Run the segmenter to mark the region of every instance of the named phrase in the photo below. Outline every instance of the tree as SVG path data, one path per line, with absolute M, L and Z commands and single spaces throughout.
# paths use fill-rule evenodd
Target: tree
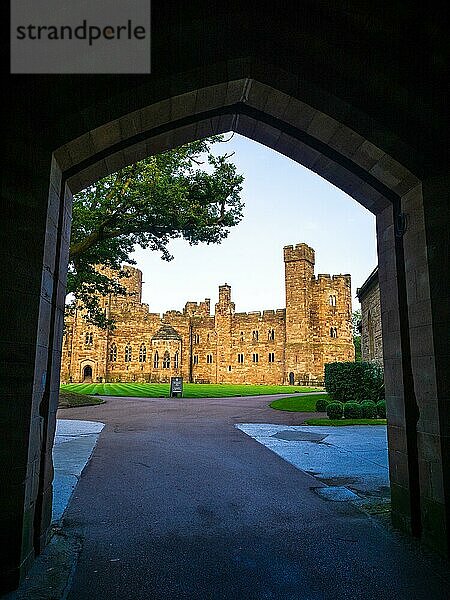
M 361 310 L 357 308 L 352 314 L 352 325 L 353 339 L 355 350 L 355 361 L 359 362 L 362 360 L 361 343 Z
M 212 145 L 223 141 L 223 136 L 214 136 L 207 139 L 189 143 L 177 149 L 153 156 L 126 167 L 100 180 L 74 196 L 67 293 L 73 295 L 72 309 L 80 300 L 86 309 L 86 320 L 100 327 L 113 327 L 113 323 L 99 308 L 99 295 L 126 294 L 123 286 L 97 267 L 101 265 L 117 270 L 121 277 L 127 274 L 120 270 L 123 263 L 136 264 L 130 256 L 136 246 L 161 252 L 162 259 L 169 261 L 173 258 L 167 247 L 170 239 L 183 238 L 193 245 L 200 243 L 220 243 L 229 234 L 229 229 L 239 223 L 242 218 L 243 203 L 240 198 L 243 176 L 237 173 L 235 165 L 229 161 L 230 155 L 214 156 L 211 150 Z

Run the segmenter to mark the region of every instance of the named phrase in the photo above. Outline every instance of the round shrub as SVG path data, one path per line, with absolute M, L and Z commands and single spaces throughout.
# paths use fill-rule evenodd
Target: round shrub
M 376 405 L 377 411 L 379 418 L 386 418 L 386 402 L 384 401 L 379 401 Z
M 329 400 L 328 400 L 324 398 L 319 398 L 316 403 L 316 412 L 325 412 L 328 404 L 329 404 Z
M 326 410 L 327 414 L 330 419 L 341 419 L 343 415 L 343 404 L 339 402 L 332 402 L 327 405 Z
M 360 404 L 355 402 L 348 402 L 344 404 L 344 418 L 349 419 L 357 419 L 361 418 L 362 413 L 362 409 Z
M 377 407 L 375 403 L 372 401 L 368 400 L 361 403 L 361 414 L 362 418 L 371 419 L 375 419 L 377 416 Z

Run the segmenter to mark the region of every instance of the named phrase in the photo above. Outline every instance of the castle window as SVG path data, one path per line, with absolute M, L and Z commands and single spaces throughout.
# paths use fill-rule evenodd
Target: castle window
M 274 341 L 275 337 L 275 331 L 276 330 L 272 329 L 268 331 L 268 340 L 270 341 Z
M 253 353 L 252 357 L 253 363 L 258 363 L 259 359 L 259 355 L 257 353 Z
M 198 365 L 198 355 L 194 355 L 193 358 L 193 363 L 194 365 Z
M 177 351 L 174 356 L 174 369 L 178 369 L 179 365 L 179 356 L 178 351 Z
M 244 333 L 242 330 L 240 333 L 240 342 L 243 342 L 244 340 Z
M 197 345 L 198 343 L 199 345 L 200 339 L 200 338 L 199 334 L 194 334 L 193 337 L 193 343 Z
M 158 351 L 155 351 L 153 365 L 155 370 L 159 368 L 159 356 Z
M 163 358 L 163 362 L 162 365 L 163 369 L 169 369 L 170 367 L 170 356 L 169 351 L 165 351 Z
M 228 366 L 228 371 L 231 372 L 232 368 L 231 366 L 232 365 Z
M 131 362 L 132 358 L 132 350 L 131 345 L 127 344 L 125 348 L 125 362 Z
M 329 298 L 329 302 L 330 306 L 336 307 L 337 303 L 337 299 L 336 295 L 330 295 Z
M 208 354 L 206 358 L 207 358 L 206 362 L 208 363 L 206 364 L 212 364 L 213 362 L 213 356 L 212 354 Z
M 93 343 L 93 333 L 91 332 L 86 332 L 85 335 L 85 345 L 92 345 Z
M 330 330 L 330 337 L 333 338 L 337 338 L 337 328 L 335 327 L 331 327 Z
M 117 347 L 115 343 L 112 343 L 109 350 L 109 358 L 110 362 L 116 362 L 117 360 Z
M 252 333 L 252 335 L 253 341 L 257 342 L 259 338 L 259 332 L 256 330 L 255 329 Z
M 207 343 L 211 342 L 210 341 L 210 335 L 208 332 L 207 337 Z
M 147 352 L 145 344 L 141 344 L 139 352 L 139 362 L 146 362 Z
M 275 361 L 275 356 L 273 352 L 270 352 L 268 356 L 268 362 L 270 363 L 274 363 Z
M 238 362 L 239 364 L 243 364 L 244 362 L 244 354 L 242 353 L 238 353 L 237 358 L 238 358 Z

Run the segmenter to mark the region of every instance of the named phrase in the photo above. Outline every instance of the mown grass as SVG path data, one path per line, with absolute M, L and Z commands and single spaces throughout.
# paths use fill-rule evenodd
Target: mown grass
M 320 418 L 318 419 L 309 419 L 305 420 L 305 425 L 326 426 L 333 426 L 376 425 L 386 425 L 387 422 L 386 419 L 337 419 L 337 420 L 325 418 Z
M 104 403 L 105 402 L 101 398 L 73 392 L 64 391 L 60 391 L 58 407 L 61 408 L 68 408 L 85 406 L 96 405 Z
M 321 388 L 294 386 L 243 385 L 213 384 L 199 384 L 185 383 L 183 387 L 183 397 L 190 398 L 214 398 L 240 396 L 273 395 L 282 393 L 293 394 L 317 391 Z M 87 383 L 83 384 L 66 384 L 61 386 L 61 390 L 65 392 L 73 392 L 81 394 L 126 397 L 146 397 L 151 398 L 168 397 L 170 392 L 170 384 L 136 383 Z
M 324 394 L 314 394 L 310 396 L 299 396 L 279 398 L 270 403 L 269 406 L 274 409 L 283 411 L 294 412 L 316 412 L 316 403 L 319 398 L 324 399 L 328 398 L 328 396 L 325 392 Z

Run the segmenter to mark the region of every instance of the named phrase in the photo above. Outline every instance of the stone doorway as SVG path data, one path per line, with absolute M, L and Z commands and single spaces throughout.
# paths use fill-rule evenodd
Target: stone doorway
M 83 383 L 92 383 L 92 367 L 89 365 L 88 365 L 83 368 Z

